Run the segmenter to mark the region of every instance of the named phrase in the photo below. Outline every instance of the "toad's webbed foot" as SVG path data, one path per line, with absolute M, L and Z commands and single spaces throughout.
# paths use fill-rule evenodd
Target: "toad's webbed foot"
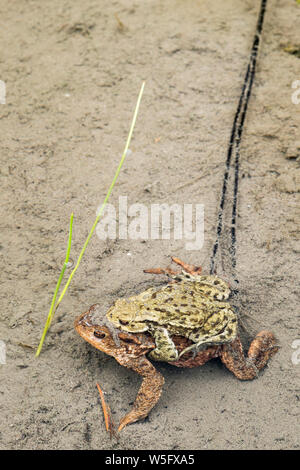
M 264 330 L 259 333 L 252 342 L 249 349 L 247 358 L 244 357 L 243 349 L 239 336 L 232 342 L 228 344 L 224 344 L 220 353 L 221 360 L 234 375 L 241 380 L 252 380 L 258 375 L 258 371 L 262 369 L 273 355 L 278 351 L 279 347 L 273 334 L 273 333 Z
M 185 271 L 189 274 L 194 276 L 200 274 L 203 268 L 188 264 L 175 257 L 172 257 L 172 261 L 182 267 L 184 271 Z M 145 273 L 158 274 L 165 274 L 171 276 L 176 276 L 181 274 L 181 271 L 175 271 L 169 268 L 151 268 L 153 269 L 148 269 L 144 270 Z
M 192 275 L 197 275 L 201 274 L 202 270 L 202 267 L 188 264 L 184 262 L 178 258 L 174 257 L 172 257 L 173 262 L 177 264 L 183 268 L 183 270 Z

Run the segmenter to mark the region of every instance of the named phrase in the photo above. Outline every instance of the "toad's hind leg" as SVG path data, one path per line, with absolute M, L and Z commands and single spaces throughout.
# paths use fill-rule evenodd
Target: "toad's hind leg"
M 217 325 L 218 322 L 219 312 L 216 312 L 207 319 L 206 324 L 206 333 L 200 330 L 195 334 L 190 334 L 189 337 L 193 342 L 192 344 L 181 351 L 178 357 L 181 358 L 185 354 L 190 351 L 194 352 L 196 355 L 203 347 L 211 345 L 222 345 L 228 343 L 232 344 L 233 338 L 236 338 L 237 334 L 237 318 L 233 311 L 230 310 L 225 303 L 223 304 L 218 304 L 223 306 L 222 310 L 223 314 L 223 320 Z M 210 334 L 214 329 L 214 334 Z
M 272 356 L 277 352 L 279 348 L 276 343 L 276 340 L 272 332 L 267 331 L 261 331 L 252 342 L 249 349 L 247 358 L 244 357 L 243 348 L 238 336 L 232 343 L 223 345 L 220 355 L 222 361 L 226 366 L 235 376 L 241 380 L 251 380 L 255 378 L 260 370 L 264 367 Z
M 122 430 L 126 425 L 145 418 L 158 401 L 161 395 L 164 382 L 164 378 L 144 355 L 139 357 L 127 357 L 125 361 L 121 361 L 117 359 L 119 363 L 133 370 L 142 376 L 143 380 L 140 388 L 132 408 L 131 411 L 122 418 L 119 425 L 118 432 Z

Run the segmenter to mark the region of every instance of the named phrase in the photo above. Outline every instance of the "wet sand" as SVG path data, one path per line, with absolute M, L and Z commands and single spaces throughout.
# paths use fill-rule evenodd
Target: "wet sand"
M 119 297 L 131 295 L 162 281 L 142 272 L 145 268 L 169 265 L 171 255 L 202 266 L 208 273 L 215 238 L 227 151 L 231 129 L 250 54 L 259 8 L 259 1 L 146 1 L 140 2 L 87 0 L 83 5 L 80 1 L 0 1 L 0 79 L 6 83 L 6 104 L 0 104 L 1 148 L 1 285 L 0 339 L 6 343 L 6 365 L 0 365 L 0 448 L 9 449 L 299 449 L 299 365 L 292 363 L 293 343 L 299 336 L 299 222 L 300 142 L 299 137 L 300 105 L 292 103 L 292 83 L 299 78 L 300 58 L 283 50 L 284 46 L 295 42 L 299 28 L 300 8 L 295 1 L 269 0 L 258 62 L 241 145 L 235 273 L 228 266 L 228 247 L 225 236 L 216 263 L 217 274 L 232 283 L 237 277 L 239 290 L 232 300 L 243 321 L 242 337 L 246 347 L 260 329 L 271 329 L 282 346 L 267 368 L 252 382 L 239 382 L 216 358 L 198 369 L 184 370 L 164 364 L 156 365 L 165 377 L 164 394 L 146 420 L 124 428 L 117 442 L 106 433 L 96 383 L 102 385 L 116 422 L 129 410 L 139 388 L 140 378 L 82 340 L 73 329 L 74 318 L 98 301 L 104 309 Z M 75 212 L 71 258 L 75 261 L 113 177 L 124 146 L 137 96 L 143 79 L 146 87 L 130 151 L 110 201 L 116 207 L 120 196 L 127 196 L 129 204 L 203 204 L 205 217 L 204 246 L 199 250 L 186 250 L 186 240 L 100 240 L 95 233 L 82 262 L 57 313 L 39 359 L 34 357 L 65 253 L 70 213 Z M 230 218 L 224 217 L 224 234 L 230 230 Z

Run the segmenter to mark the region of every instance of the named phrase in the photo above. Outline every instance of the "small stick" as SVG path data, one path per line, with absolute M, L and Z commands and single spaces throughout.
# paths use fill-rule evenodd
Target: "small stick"
M 106 404 L 103 392 L 100 387 L 101 386 L 97 383 L 96 383 L 100 396 L 103 411 L 105 422 L 106 429 L 110 434 L 110 438 L 112 438 L 112 436 L 115 436 L 115 427 L 114 423 L 112 419 L 110 406 Z
M 120 19 L 117 13 L 114 13 L 114 15 L 117 21 L 118 25 L 118 27 L 119 31 L 123 31 L 125 30 L 125 26 L 123 22 Z

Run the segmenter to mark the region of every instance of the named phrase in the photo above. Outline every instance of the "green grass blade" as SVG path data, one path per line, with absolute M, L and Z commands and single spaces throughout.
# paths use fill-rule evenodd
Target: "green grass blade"
M 40 353 L 46 334 L 49 328 L 55 311 L 54 307 L 55 305 L 56 299 L 64 274 L 69 258 L 71 247 L 72 236 L 73 218 L 73 212 L 70 217 L 69 235 L 66 255 L 64 263 L 58 280 L 56 286 L 54 294 L 52 300 L 49 312 L 43 332 L 39 345 L 36 352 L 36 357 L 38 357 Z
M 66 266 L 66 260 L 57 284 L 50 309 L 48 316 L 40 342 L 39 346 L 36 353 L 36 357 L 39 356 L 47 332 L 55 312 L 63 298 L 80 263 L 95 229 L 100 219 L 106 204 L 110 196 L 122 167 L 128 151 L 132 136 L 136 121 L 145 84 L 143 81 L 139 94 L 133 117 L 131 125 L 125 146 L 121 159 L 111 184 L 94 223 L 82 248 L 75 266 L 70 275 L 56 304 L 55 303 L 57 295 L 61 282 Z M 70 246 L 68 245 L 67 255 L 70 251 Z
M 133 118 L 128 136 L 124 150 L 119 164 L 112 182 L 107 193 L 99 212 L 81 251 L 76 264 L 68 279 L 66 284 L 55 307 L 55 311 L 63 298 L 68 287 L 75 273 L 78 268 L 87 246 L 94 231 L 100 219 L 106 204 L 112 191 L 124 162 L 126 155 L 128 151 L 132 136 L 135 125 L 138 112 L 142 96 L 144 89 L 145 82 L 143 82 L 142 85 L 137 102 Z

